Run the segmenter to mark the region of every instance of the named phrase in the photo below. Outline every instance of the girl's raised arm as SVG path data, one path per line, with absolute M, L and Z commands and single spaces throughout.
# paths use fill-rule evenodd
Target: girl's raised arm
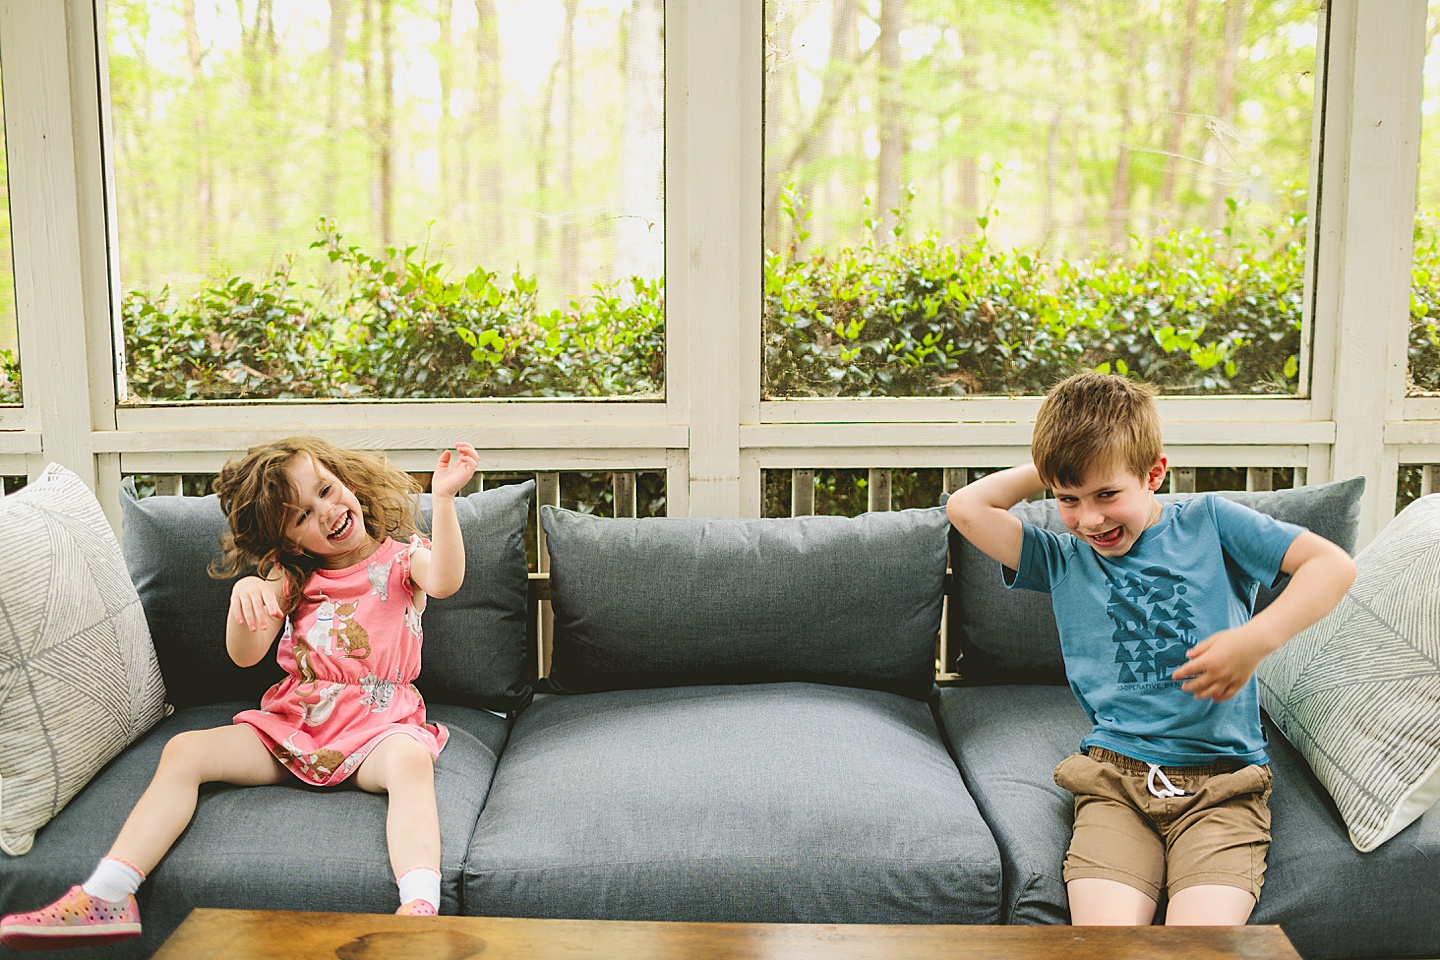
M 463 582 L 465 573 L 464 545 L 454 505 L 454 497 L 469 481 L 478 467 L 478 455 L 471 444 L 457 442 L 453 456 L 450 450 L 441 452 L 431 484 L 432 502 L 431 551 L 417 550 L 411 562 L 411 575 L 415 582 L 429 596 L 439 598 L 448 597 L 457 591 Z
M 277 570 L 272 580 L 253 575 L 242 577 L 233 587 L 226 627 L 226 647 L 231 659 L 241 667 L 253 666 L 265 656 L 284 622 L 280 598 L 283 582 Z

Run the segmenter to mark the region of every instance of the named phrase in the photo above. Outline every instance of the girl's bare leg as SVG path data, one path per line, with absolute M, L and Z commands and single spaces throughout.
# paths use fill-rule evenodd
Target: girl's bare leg
M 180 836 L 194 815 L 201 783 L 222 782 L 248 786 L 277 783 L 289 775 L 284 766 L 277 761 L 253 729 L 244 723 L 178 734 L 167 743 L 152 781 L 130 814 L 107 856 L 128 862 L 147 875 Z
M 434 764 L 428 750 L 413 738 L 402 733 L 388 736 L 373 748 L 356 772 L 356 785 L 367 792 L 388 794 L 387 839 L 392 868 L 397 879 L 413 867 L 424 867 L 438 872 L 440 864 L 440 836 L 434 786 Z

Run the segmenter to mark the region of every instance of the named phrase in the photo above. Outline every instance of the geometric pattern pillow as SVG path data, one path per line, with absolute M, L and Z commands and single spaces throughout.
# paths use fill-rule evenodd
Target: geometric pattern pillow
M 127 573 L 118 542 L 94 495 L 73 472 L 51 463 L 34 483 L 0 500 L 0 543 L 6 544 L 6 559 L 0 566 L 0 849 L 14 856 L 29 851 L 35 832 L 56 815 L 105 763 L 161 719 L 165 709 L 163 684 L 139 599 Z
M 1356 558 L 1357 576 L 1348 593 L 1328 615 L 1262 661 L 1258 672 L 1262 705 L 1287 739 L 1299 749 L 1338 807 L 1354 846 L 1363 853 L 1372 850 L 1423 814 L 1440 796 L 1440 495 L 1431 495 L 1410 503 Z

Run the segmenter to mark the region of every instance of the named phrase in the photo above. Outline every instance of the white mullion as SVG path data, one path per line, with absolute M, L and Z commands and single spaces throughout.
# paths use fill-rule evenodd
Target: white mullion
M 758 364 L 747 355 L 759 351 L 761 150 L 760 89 L 764 0 L 733 0 L 723 3 L 694 0 L 670 5 L 680 16 L 667 20 L 667 39 L 683 47 L 683 74 L 670 79 L 682 85 L 683 115 L 673 118 L 678 141 L 668 148 L 682 159 L 685 179 L 677 190 L 667 186 L 667 208 L 676 211 L 685 233 L 670 248 L 669 262 L 685 272 L 679 298 L 666 298 L 683 315 L 685 355 L 667 355 L 667 363 L 685 363 L 690 456 L 691 513 L 706 516 L 738 516 L 743 506 L 740 424 L 759 391 Z M 752 342 L 745 331 L 757 330 Z
M 29 472 L 33 479 L 48 460 L 62 463 L 95 487 L 96 471 L 90 444 L 92 367 L 87 348 L 85 301 L 78 279 L 87 276 L 81 249 L 81 170 L 77 158 L 70 31 L 65 3 L 0 2 L 0 60 L 3 64 L 12 252 L 25 408 L 37 412 L 44 453 L 30 457 Z
M 1362 504 L 1359 544 L 1366 544 L 1393 515 L 1398 463 L 1396 448 L 1385 443 L 1384 423 L 1403 417 L 1408 327 L 1427 6 L 1425 0 L 1400 0 L 1379 4 L 1332 0 L 1331 55 L 1326 85 L 1340 110 L 1327 115 L 1320 241 L 1338 247 L 1334 275 L 1322 270 L 1316 278 L 1316 317 L 1337 317 L 1333 406 L 1337 431 L 1332 463 L 1337 476 L 1364 474 L 1368 481 Z

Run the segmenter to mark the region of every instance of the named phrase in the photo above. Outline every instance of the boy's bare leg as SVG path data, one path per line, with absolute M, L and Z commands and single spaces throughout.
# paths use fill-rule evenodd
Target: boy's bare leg
M 1256 898 L 1246 890 L 1239 887 L 1217 884 L 1198 884 L 1183 889 L 1170 897 L 1166 913 L 1166 925 L 1237 926 L 1246 924 L 1256 904 Z
M 178 734 L 167 743 L 153 779 L 127 819 L 107 856 L 128 862 L 147 875 L 158 863 L 191 821 L 197 804 L 199 785 L 209 782 L 223 782 L 246 786 L 276 783 L 288 775 L 286 769 L 276 760 L 253 729 L 244 723 Z
M 356 785 L 368 792 L 389 794 L 386 831 L 391 864 L 397 879 L 413 867 L 425 867 L 438 872 L 440 864 L 440 837 L 434 786 L 434 762 L 426 748 L 413 738 L 402 733 L 388 736 L 373 748 L 356 772 Z
M 1138 926 L 1152 924 L 1158 903 L 1142 891 L 1119 881 L 1101 878 L 1077 878 L 1066 883 L 1073 926 Z

